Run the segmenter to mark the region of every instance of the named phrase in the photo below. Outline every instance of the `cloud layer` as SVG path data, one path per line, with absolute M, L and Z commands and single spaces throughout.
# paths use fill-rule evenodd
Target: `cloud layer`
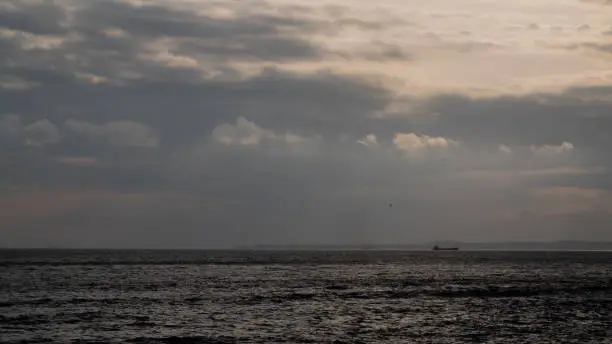
M 438 0 L 428 3 L 386 0 L 377 4 L 264 2 L 120 1 L 38 1 L 12 0 L 0 5 L 0 52 L 0 204 L 7 214 L 0 219 L 0 242 L 7 246 L 210 247 L 265 243 L 390 243 L 450 239 L 485 241 L 580 239 L 611 240 L 612 161 L 608 151 L 612 144 L 612 84 L 608 6 L 603 2 L 562 0 L 552 15 L 545 4 Z

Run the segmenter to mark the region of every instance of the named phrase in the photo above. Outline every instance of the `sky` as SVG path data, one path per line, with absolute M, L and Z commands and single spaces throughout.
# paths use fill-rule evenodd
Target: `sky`
M 612 240 L 612 3 L 608 0 L 377 0 L 245 1 L 162 0 L 4 0 L 0 4 L 0 247 L 199 248 L 263 244 L 408 244 L 440 240 L 487 241 Z

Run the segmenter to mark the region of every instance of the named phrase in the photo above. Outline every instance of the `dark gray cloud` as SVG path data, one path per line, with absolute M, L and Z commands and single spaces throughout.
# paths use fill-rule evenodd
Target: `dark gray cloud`
M 120 29 L 130 35 L 130 43 L 140 42 L 156 38 L 171 37 L 181 40 L 177 51 L 187 54 L 201 54 L 208 57 L 223 59 L 231 58 L 236 59 L 310 59 L 322 57 L 323 51 L 300 37 L 295 33 L 314 32 L 321 29 L 316 22 L 303 19 L 257 14 L 239 14 L 237 18 L 225 19 L 211 17 L 204 14 L 198 14 L 188 9 L 181 9 L 157 5 L 147 6 L 136 9 L 126 3 L 116 1 L 103 3 L 96 2 L 78 12 L 75 26 L 80 32 L 93 35 L 87 39 L 92 42 L 101 31 L 111 28 Z
M 472 99 L 466 96 L 454 95 L 442 95 L 426 99 L 422 115 L 433 114 L 435 119 L 423 128 L 435 134 L 477 144 L 490 144 L 497 142 L 512 145 L 530 145 L 559 144 L 564 141 L 569 141 L 580 147 L 594 148 L 607 146 L 611 139 L 612 121 L 610 114 L 612 87 L 586 87 L 571 89 L 561 94 L 537 94 L 526 96 L 506 96 L 483 99 Z
M 606 53 L 612 53 L 612 43 L 595 43 L 590 42 L 586 43 L 572 44 L 566 47 L 567 49 L 572 50 L 578 49 L 580 48 L 589 49 Z
M 67 18 L 66 13 L 61 6 L 52 1 L 37 3 L 29 3 L 24 1 L 8 0 L 0 8 L 0 26 L 13 30 L 26 32 L 34 34 L 40 34 L 49 35 L 65 33 L 66 29 L 63 24 Z
M 99 30 L 111 27 L 119 28 L 134 35 L 151 38 L 158 37 L 188 37 L 204 39 L 210 38 L 231 39 L 238 37 L 248 37 L 255 38 L 259 36 L 279 35 L 285 30 L 309 31 L 318 29 L 316 22 L 295 18 L 253 13 L 239 14 L 237 18 L 223 19 L 212 17 L 205 14 L 199 14 L 191 9 L 180 8 L 158 4 L 153 4 L 140 7 L 135 7 L 126 2 L 118 1 L 101 2 L 91 1 L 89 6 L 84 6 L 76 15 L 76 27 L 86 30 Z
M 67 3 L 49 3 L 42 6 L 26 6 L 17 1 L 15 7 L 0 13 L 14 20 L 2 21 L 1 29 L 11 30 L 0 36 L 0 46 L 3 52 L 0 62 L 3 74 L 45 84 L 79 82 L 79 75 L 91 75 L 112 80 L 123 80 L 133 78 L 147 78 L 157 80 L 197 81 L 202 77 L 189 68 L 167 66 L 153 59 L 161 51 L 150 51 L 147 46 L 157 39 L 172 38 L 176 40 L 173 47 L 160 48 L 171 56 L 177 56 L 185 60 L 192 56 L 209 61 L 220 70 L 227 69 L 226 64 L 231 60 L 261 60 L 318 59 L 325 52 L 302 38 L 301 34 L 318 30 L 318 26 L 311 21 L 250 13 L 238 14 L 238 18 L 226 19 L 215 18 L 183 9 L 159 5 L 136 7 L 122 1 L 85 1 L 71 10 L 69 22 L 63 15 L 67 10 Z M 45 46 L 54 40 L 55 44 L 50 47 Z
M 87 140 L 100 141 L 112 146 L 131 147 L 156 147 L 158 140 L 155 133 L 148 127 L 140 123 L 131 121 L 115 121 L 102 124 L 94 124 L 84 121 L 75 120 L 69 119 L 65 124 L 67 131 L 78 137 Z
M 7 32 L 0 36 L 0 47 L 4 53 L 0 58 L 3 74 L 33 82 L 58 83 L 80 82 L 96 77 L 101 81 L 129 81 L 143 78 L 160 81 L 199 81 L 204 76 L 230 71 L 229 63 L 239 61 L 262 61 L 317 60 L 335 53 L 308 40 L 308 35 L 319 33 L 332 34 L 349 26 L 356 26 L 366 30 L 379 30 L 380 24 L 363 22 L 354 18 L 331 21 L 310 19 L 291 12 L 291 16 L 264 14 L 226 4 L 227 8 L 236 12 L 235 17 L 220 18 L 188 8 L 161 3 L 135 6 L 123 1 L 116 0 L 107 2 L 87 1 L 71 5 L 67 2 L 49 2 L 42 5 L 25 5 L 19 0 L 0 12 L 6 19 L 0 27 Z M 377 59 L 395 59 L 407 56 L 397 48 L 388 47 L 376 55 Z M 205 61 L 208 65 L 195 73 L 192 65 L 196 60 Z M 367 58 L 372 58 L 374 52 L 369 52 Z M 357 58 L 360 52 L 352 52 Z
M 270 69 L 253 78 L 242 81 L 210 81 L 197 84 L 169 82 L 164 83 L 154 82 L 133 83 L 129 86 L 117 87 L 110 85 L 56 85 L 42 86 L 26 91 L 0 93 L 5 112 L 22 113 L 25 121 L 32 121 L 40 116 L 39 109 L 45 109 L 45 116 L 58 125 L 70 119 L 82 120 L 97 124 L 101 122 L 129 120 L 144 124 L 159 134 L 160 143 L 164 146 L 176 146 L 206 137 L 216 125 L 244 116 L 268 128 L 275 130 L 291 130 L 304 135 L 337 136 L 341 133 L 360 133 L 374 112 L 382 110 L 393 94 L 382 87 L 370 84 L 364 79 L 339 77 L 329 73 L 322 73 L 309 76 L 290 74 Z

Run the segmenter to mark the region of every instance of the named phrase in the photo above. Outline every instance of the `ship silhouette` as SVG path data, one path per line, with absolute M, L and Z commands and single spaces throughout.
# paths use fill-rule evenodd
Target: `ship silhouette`
M 458 247 L 441 247 L 437 245 L 435 245 L 432 249 L 432 250 L 437 251 L 441 250 L 446 251 L 453 251 L 458 250 Z

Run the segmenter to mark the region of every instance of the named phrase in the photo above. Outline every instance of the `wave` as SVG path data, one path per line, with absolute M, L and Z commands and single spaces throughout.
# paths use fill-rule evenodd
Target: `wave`
M 450 265 L 497 265 L 501 263 L 524 264 L 542 263 L 557 265 L 580 263 L 606 264 L 612 257 L 612 252 L 593 251 L 589 252 L 525 252 L 463 251 L 449 255 L 426 251 L 284 251 L 198 250 L 193 251 L 185 250 L 168 251 L 164 250 L 155 251 L 145 250 L 40 250 L 36 251 L 0 250 L 0 267 L 15 266 L 96 266 L 131 265 L 301 265 L 356 265 L 403 264 L 442 263 Z
M 150 337 L 139 337 L 127 340 L 126 343 L 145 344 L 153 344 L 157 343 L 172 344 L 231 344 L 239 342 L 240 339 L 238 338 L 227 336 L 212 337 L 206 336 L 172 336 L 168 337 L 162 337 L 158 338 Z
M 504 287 L 492 285 L 484 287 L 458 288 L 446 288 L 441 290 L 431 291 L 426 294 L 439 297 L 482 297 L 486 298 L 499 297 L 526 297 L 552 295 L 585 295 L 596 292 L 604 292 L 612 290 L 612 285 L 577 286 L 573 287 L 561 286 L 516 286 Z
M 598 292 L 605 293 L 612 292 L 612 285 L 599 285 L 575 287 L 553 286 L 444 286 L 440 288 L 429 288 L 431 287 L 378 290 L 324 289 L 313 292 L 291 292 L 282 294 L 256 295 L 239 298 L 231 298 L 226 301 L 230 303 L 248 304 L 271 303 L 299 302 L 303 301 L 339 299 L 345 300 L 392 299 L 403 299 L 421 297 L 450 298 L 521 298 L 541 296 L 569 296 L 573 295 L 588 296 Z
M 46 325 L 51 324 L 55 326 L 59 324 L 76 324 L 86 322 L 91 322 L 102 319 L 105 320 L 123 320 L 130 321 L 126 326 L 149 327 L 156 326 L 150 320 L 149 316 L 137 315 L 107 314 L 101 311 L 83 311 L 79 312 L 56 312 L 44 314 L 25 314 L 10 316 L 4 315 L 0 315 L 0 323 L 5 326 L 8 325 L 15 328 Z
M 27 300 L 7 301 L 0 302 L 0 308 L 4 308 L 24 306 L 46 306 L 55 307 L 63 305 L 93 304 L 98 304 L 109 305 L 123 303 L 133 303 L 137 302 L 141 304 L 158 302 L 161 300 L 157 298 L 141 297 L 133 297 L 129 298 L 85 298 L 57 299 L 44 298 Z
M 238 304 L 249 305 L 267 303 L 304 302 L 314 300 L 333 300 L 402 299 L 422 297 L 449 298 L 519 298 L 545 296 L 583 296 L 587 297 L 612 293 L 612 280 L 578 284 L 560 283 L 524 283 L 503 285 L 499 284 L 463 284 L 422 282 L 378 284 L 332 284 L 304 289 L 300 287 L 255 294 L 249 292 L 249 288 L 221 289 L 222 293 L 212 292 L 203 293 L 193 291 L 181 298 L 159 296 L 159 297 L 130 296 L 98 298 L 43 298 L 24 300 L 7 300 L 0 302 L 0 309 L 26 307 L 61 307 L 71 305 L 80 305 L 103 306 L 134 304 L 142 305 L 147 304 L 193 305 L 211 302 L 221 302 L 227 304 Z M 8 323 L 24 321 L 44 321 L 40 319 L 20 319 L 0 318 Z M 137 321 L 145 321 L 142 319 L 133 319 Z

